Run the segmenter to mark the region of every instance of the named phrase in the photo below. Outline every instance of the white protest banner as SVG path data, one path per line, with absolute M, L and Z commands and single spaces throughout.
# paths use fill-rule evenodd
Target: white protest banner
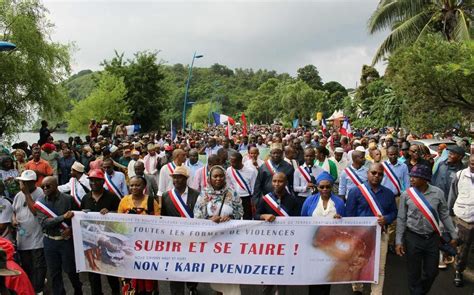
M 76 264 L 78 271 L 88 271 L 128 278 L 179 281 L 247 284 L 290 285 L 302 285 L 327 283 L 376 282 L 378 277 L 380 242 L 380 229 L 374 217 L 333 219 L 316 219 L 309 217 L 300 217 L 278 218 L 273 223 L 239 220 L 217 224 L 207 220 L 141 215 L 85 213 L 76 211 L 72 221 Z

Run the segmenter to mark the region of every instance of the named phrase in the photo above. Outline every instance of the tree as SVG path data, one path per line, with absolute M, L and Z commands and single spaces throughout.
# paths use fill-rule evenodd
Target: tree
M 312 118 L 317 111 L 324 111 L 325 107 L 323 102 L 327 100 L 327 92 L 319 90 L 315 90 L 310 87 L 304 82 L 300 80 L 293 83 L 284 83 L 279 85 L 277 94 L 280 98 L 282 108 L 281 115 L 283 119 L 290 121 L 297 118 L 308 121 Z
M 159 129 L 161 123 L 166 123 L 160 116 L 166 105 L 167 88 L 164 82 L 165 77 L 163 71 L 162 66 L 158 61 L 158 52 L 146 52 L 141 52 L 135 53 L 133 59 L 124 60 L 123 55 L 116 52 L 116 56 L 109 61 L 104 61 L 103 63 L 105 70 L 118 77 L 122 77 L 127 91 L 125 99 L 129 105 L 134 123 L 140 123 L 144 131 L 155 129 Z
M 65 93 L 58 83 L 68 75 L 70 70 L 70 63 L 69 46 L 50 42 L 50 31 L 53 26 L 47 19 L 46 10 L 38 1 L 22 1 L 0 0 L 0 40 L 10 41 L 17 45 L 17 50 L 10 52 L 0 52 L 0 133 L 11 134 L 17 132 L 26 122 L 31 122 L 34 115 L 40 113 L 46 118 L 53 117 L 59 118 L 64 111 L 67 101 Z
M 473 86 L 474 76 L 474 41 L 458 43 L 448 42 L 436 37 L 431 37 L 418 43 L 391 56 L 387 70 L 387 78 L 395 90 L 412 101 L 416 100 L 425 107 L 416 111 L 431 110 L 438 110 L 440 114 L 448 108 L 456 108 L 461 114 L 472 115 L 474 108 L 474 90 Z
M 471 23 L 473 16 L 474 7 L 472 1 L 448 0 L 382 0 L 372 15 L 369 20 L 368 28 L 370 33 L 391 29 L 391 33 L 383 42 L 378 49 L 373 59 L 373 65 L 381 60 L 386 54 L 395 52 L 396 49 L 403 47 L 408 46 L 424 37 L 429 33 L 438 32 L 448 41 L 461 41 L 468 40 L 472 37 L 473 31 L 471 27 Z
M 127 91 L 124 83 L 123 78 L 114 76 L 105 71 L 101 75 L 97 88 L 86 98 L 78 102 L 72 102 L 73 106 L 72 110 L 66 114 L 68 121 L 68 131 L 86 134 L 88 133 L 88 125 L 91 119 L 102 120 L 104 119 L 118 123 L 126 123 L 130 121 L 131 117 L 130 109 L 125 99 Z
M 209 101 L 208 103 L 204 103 L 194 104 L 191 109 L 188 115 L 187 122 L 194 124 L 198 123 L 202 125 L 205 125 L 209 120 L 210 113 L 211 109 L 211 104 Z
M 306 65 L 306 66 L 297 70 L 298 75 L 297 78 L 307 83 L 311 88 L 315 90 L 319 90 L 322 89 L 323 85 L 322 80 L 317 69 L 314 65 Z

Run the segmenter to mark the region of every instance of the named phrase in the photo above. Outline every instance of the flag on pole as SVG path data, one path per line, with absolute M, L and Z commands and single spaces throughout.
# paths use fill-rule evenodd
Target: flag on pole
M 246 118 L 244 113 L 242 113 L 241 118 L 242 124 L 243 122 L 243 127 L 242 134 L 243 136 L 247 136 L 248 135 L 247 124 Z
M 345 117 L 344 121 L 340 129 L 340 134 L 346 136 L 350 138 L 354 137 L 353 136 L 351 128 L 349 121 L 347 117 Z
M 177 136 L 176 130 L 174 126 L 173 125 L 173 120 L 171 120 L 171 128 L 170 126 L 171 134 L 171 140 L 174 141 L 175 141 L 175 140 Z
M 219 114 L 214 112 L 212 114 L 214 118 L 215 124 L 217 125 L 224 124 L 228 122 L 232 125 L 236 124 L 235 123 L 235 120 L 231 117 L 223 114 Z
M 327 126 L 326 121 L 323 117 L 321 123 L 321 127 L 323 134 L 324 138 L 327 131 Z

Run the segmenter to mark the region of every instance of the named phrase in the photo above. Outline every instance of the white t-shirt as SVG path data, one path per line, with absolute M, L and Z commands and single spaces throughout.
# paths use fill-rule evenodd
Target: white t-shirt
M 43 248 L 43 235 L 41 226 L 38 221 L 33 214 L 29 209 L 27 204 L 25 195 L 20 191 L 15 197 L 13 204 L 13 210 L 16 216 L 17 221 L 21 229 L 22 235 L 19 231 L 17 234 L 17 244 L 18 250 L 28 250 L 39 249 Z M 41 188 L 36 188 L 31 195 L 34 202 L 44 196 L 44 194 Z

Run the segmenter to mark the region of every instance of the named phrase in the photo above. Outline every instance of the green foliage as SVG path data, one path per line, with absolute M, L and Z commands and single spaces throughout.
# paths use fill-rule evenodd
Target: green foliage
M 297 70 L 298 75 L 298 79 L 299 79 L 307 83 L 312 89 L 316 90 L 320 90 L 324 87 L 323 86 L 322 80 L 317 69 L 314 65 L 306 65 L 306 66 Z
M 452 107 L 465 114 L 471 114 L 474 110 L 474 90 L 473 86 L 474 76 L 474 42 L 460 43 L 448 42 L 435 37 L 431 37 L 393 55 L 390 59 L 389 69 L 387 69 L 389 81 L 396 90 L 411 100 L 420 100 L 425 108 L 441 111 Z
M 83 134 L 88 134 L 88 125 L 91 119 L 101 120 L 105 119 L 109 121 L 129 123 L 131 116 L 130 108 L 125 100 L 127 92 L 123 79 L 105 71 L 101 73 L 97 88 L 86 98 L 78 102 L 72 101 L 73 109 L 67 113 L 68 123 L 69 121 L 68 131 Z
M 104 69 L 115 76 L 123 78 L 127 91 L 125 99 L 131 111 L 133 122 L 140 123 L 144 131 L 160 129 L 160 124 L 166 123 L 160 115 L 166 106 L 167 92 L 168 87 L 164 84 L 165 78 L 163 71 L 163 67 L 158 61 L 158 52 L 141 52 L 135 53 L 133 59 L 124 60 L 123 55 L 116 52 L 116 56 L 109 61 L 103 61 Z
M 194 104 L 191 109 L 189 113 L 188 112 L 187 122 L 194 124 L 195 123 L 204 123 L 209 122 L 211 107 L 211 103 L 210 102 L 206 103 Z
M 68 79 L 62 83 L 62 85 L 68 93 L 68 97 L 76 101 L 81 100 L 89 96 L 96 87 L 97 87 L 99 78 L 99 73 L 88 70 L 84 70 L 72 76 Z
M 397 49 L 405 47 L 423 38 L 430 33 L 438 33 L 448 41 L 463 41 L 471 39 L 473 35 L 471 24 L 473 17 L 474 7 L 472 1 L 420 0 L 382 0 L 370 18 L 368 26 L 369 32 L 373 33 L 387 29 L 392 29 L 389 35 L 380 46 L 373 60 L 373 64 L 381 60 L 386 54 L 395 52 Z
M 27 123 L 32 124 L 31 119 L 34 113 L 41 113 L 45 118 L 60 117 L 64 111 L 67 104 L 67 99 L 65 93 L 58 84 L 69 73 L 70 67 L 69 46 L 51 42 L 50 33 L 53 26 L 47 19 L 46 10 L 42 4 L 35 0 L 23 1 L 0 0 L 0 40 L 5 40 L 16 44 L 17 50 L 10 52 L 0 52 L 0 115 L 0 133 L 10 134 L 14 133 Z

